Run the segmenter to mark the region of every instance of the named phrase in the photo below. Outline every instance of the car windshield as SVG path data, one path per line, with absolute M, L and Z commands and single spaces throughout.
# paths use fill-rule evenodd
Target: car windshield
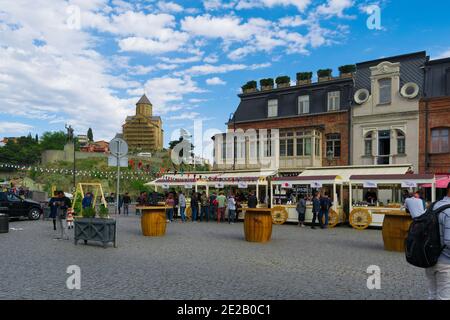
M 13 194 L 7 194 L 7 199 L 10 201 L 20 201 L 21 199 L 15 195 Z

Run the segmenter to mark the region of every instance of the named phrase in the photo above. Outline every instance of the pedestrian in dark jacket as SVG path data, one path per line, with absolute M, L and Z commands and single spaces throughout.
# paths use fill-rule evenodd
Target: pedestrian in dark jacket
M 57 201 L 59 201 L 58 192 L 59 191 L 54 191 L 54 195 L 53 196 L 49 201 L 48 205 L 50 209 L 50 213 L 49 218 L 51 218 L 53 222 L 53 228 L 55 232 L 56 230 L 56 224 L 57 212 L 58 208 L 56 204 Z
M 256 208 L 258 203 L 257 197 L 255 196 L 254 192 L 251 192 L 248 198 L 248 208 Z
M 316 218 L 317 218 L 320 211 L 320 192 L 317 192 L 314 197 L 312 203 L 313 201 L 313 206 L 312 210 L 313 216 L 312 220 L 312 224 L 311 228 L 314 229 L 315 229 L 315 224 Z
M 298 214 L 299 225 L 300 227 L 304 227 L 306 208 L 306 198 L 305 196 L 301 196 L 299 199 L 299 201 L 297 203 L 296 210 Z
M 320 199 L 320 205 L 319 222 L 322 229 L 324 229 L 328 227 L 329 214 L 329 210 L 331 207 L 332 203 L 330 199 L 327 194 L 324 194 Z M 323 222 L 323 217 L 325 218 Z

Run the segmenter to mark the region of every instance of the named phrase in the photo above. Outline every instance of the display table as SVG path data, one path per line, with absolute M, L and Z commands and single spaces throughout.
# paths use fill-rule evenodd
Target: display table
M 263 243 L 271 240 L 272 230 L 272 214 L 271 209 L 263 208 L 247 208 L 245 214 L 244 224 L 244 228 L 245 240 L 251 242 L 259 242 Z
M 141 206 L 137 208 L 141 210 L 141 224 L 142 232 L 144 236 L 161 236 L 165 235 L 166 229 L 166 206 Z
M 408 234 L 409 228 L 412 222 L 412 218 L 406 211 L 400 210 L 392 210 L 385 213 L 384 220 L 382 230 L 383 239 L 384 243 L 384 249 L 388 251 L 395 251 L 404 252 L 405 248 L 405 240 Z

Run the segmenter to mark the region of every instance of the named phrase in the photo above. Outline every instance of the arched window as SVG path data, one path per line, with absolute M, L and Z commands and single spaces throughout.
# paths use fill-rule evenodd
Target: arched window
M 364 138 L 364 151 L 365 149 L 364 155 L 367 156 L 372 156 L 372 143 L 373 135 L 372 131 L 366 134 Z
M 396 130 L 397 136 L 397 154 L 403 155 L 406 154 L 406 147 L 405 136 L 404 132 L 400 130 Z

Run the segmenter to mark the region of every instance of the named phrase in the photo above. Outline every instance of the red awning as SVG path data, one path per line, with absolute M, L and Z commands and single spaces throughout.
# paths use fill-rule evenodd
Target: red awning
M 450 175 L 448 176 L 436 176 L 436 188 L 442 189 L 446 189 L 448 185 L 450 182 Z M 430 184 L 425 184 L 421 186 L 427 188 L 431 188 L 433 186 Z

